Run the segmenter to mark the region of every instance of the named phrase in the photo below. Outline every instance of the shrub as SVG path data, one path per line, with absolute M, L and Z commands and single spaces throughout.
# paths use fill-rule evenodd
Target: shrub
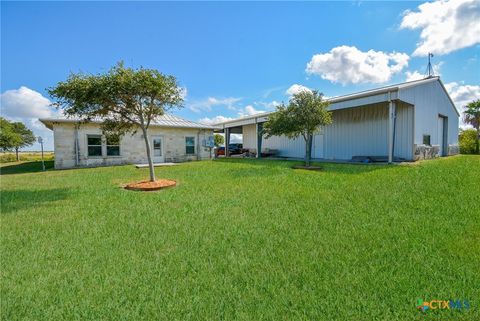
M 463 154 L 475 154 L 476 145 L 477 139 L 478 141 L 477 131 L 474 129 L 467 129 L 465 130 L 461 130 L 460 134 L 459 135 L 459 143 L 460 153 Z

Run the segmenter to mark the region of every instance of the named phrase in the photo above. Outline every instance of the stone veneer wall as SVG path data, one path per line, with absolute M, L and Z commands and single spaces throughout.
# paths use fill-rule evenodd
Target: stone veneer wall
M 448 147 L 448 151 L 447 155 L 452 156 L 452 155 L 456 155 L 460 153 L 459 148 L 459 146 L 457 145 L 449 145 Z
M 180 162 L 197 160 L 212 159 L 213 153 L 210 148 L 202 146 L 202 141 L 213 135 L 213 130 L 204 130 L 185 128 L 150 127 L 149 130 L 149 136 L 162 136 L 164 159 L 165 162 Z M 141 130 L 133 135 L 127 134 L 122 137 L 120 143 L 120 156 L 88 157 L 87 150 L 87 135 L 101 135 L 102 132 L 98 124 L 81 124 L 78 131 L 79 151 L 79 167 L 85 167 L 104 166 L 126 164 L 147 163 L 145 144 Z M 75 125 L 71 123 L 55 123 L 54 127 L 55 169 L 75 167 Z M 186 155 L 185 148 L 185 136 L 191 136 L 195 137 L 195 149 L 196 153 L 192 155 Z
M 432 145 L 432 146 L 420 144 L 420 145 L 415 144 L 414 147 L 415 147 L 414 158 L 415 161 L 420 160 L 427 159 L 431 159 L 435 158 L 440 157 L 439 153 L 440 149 L 439 150 L 439 145 Z M 459 153 L 459 149 L 458 145 L 449 145 L 448 148 L 447 155 L 452 156 L 450 155 L 455 155 Z

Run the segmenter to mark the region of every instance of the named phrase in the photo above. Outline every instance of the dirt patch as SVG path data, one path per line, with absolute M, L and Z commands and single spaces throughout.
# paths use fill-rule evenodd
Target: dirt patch
M 292 166 L 292 169 L 300 169 L 307 170 L 318 171 L 322 170 L 322 167 L 318 166 L 309 166 L 299 165 L 295 165 L 297 166 Z
M 170 187 L 176 186 L 176 181 L 172 180 L 164 179 L 159 179 L 153 182 L 149 181 L 143 181 L 131 183 L 125 185 L 124 188 L 128 190 L 141 191 L 154 191 Z

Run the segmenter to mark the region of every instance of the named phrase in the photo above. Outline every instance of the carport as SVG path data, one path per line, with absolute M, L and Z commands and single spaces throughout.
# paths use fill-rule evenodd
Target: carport
M 260 114 L 246 118 L 242 118 L 230 121 L 224 122 L 216 126 L 215 133 L 224 133 L 225 139 L 225 156 L 229 158 L 230 154 L 228 149 L 231 139 L 231 134 L 243 134 L 243 144 L 245 144 L 244 126 L 249 125 L 254 125 L 255 131 L 254 137 L 255 141 L 252 145 L 256 146 L 255 150 L 256 158 L 260 158 L 262 149 L 262 137 L 263 123 L 267 121 L 269 113 L 263 113 L 265 114 Z

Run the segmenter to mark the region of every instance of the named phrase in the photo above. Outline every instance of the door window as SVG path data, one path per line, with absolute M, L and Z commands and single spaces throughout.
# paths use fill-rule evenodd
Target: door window
M 153 156 L 157 157 L 162 156 L 161 143 L 161 138 L 154 138 L 153 141 Z

